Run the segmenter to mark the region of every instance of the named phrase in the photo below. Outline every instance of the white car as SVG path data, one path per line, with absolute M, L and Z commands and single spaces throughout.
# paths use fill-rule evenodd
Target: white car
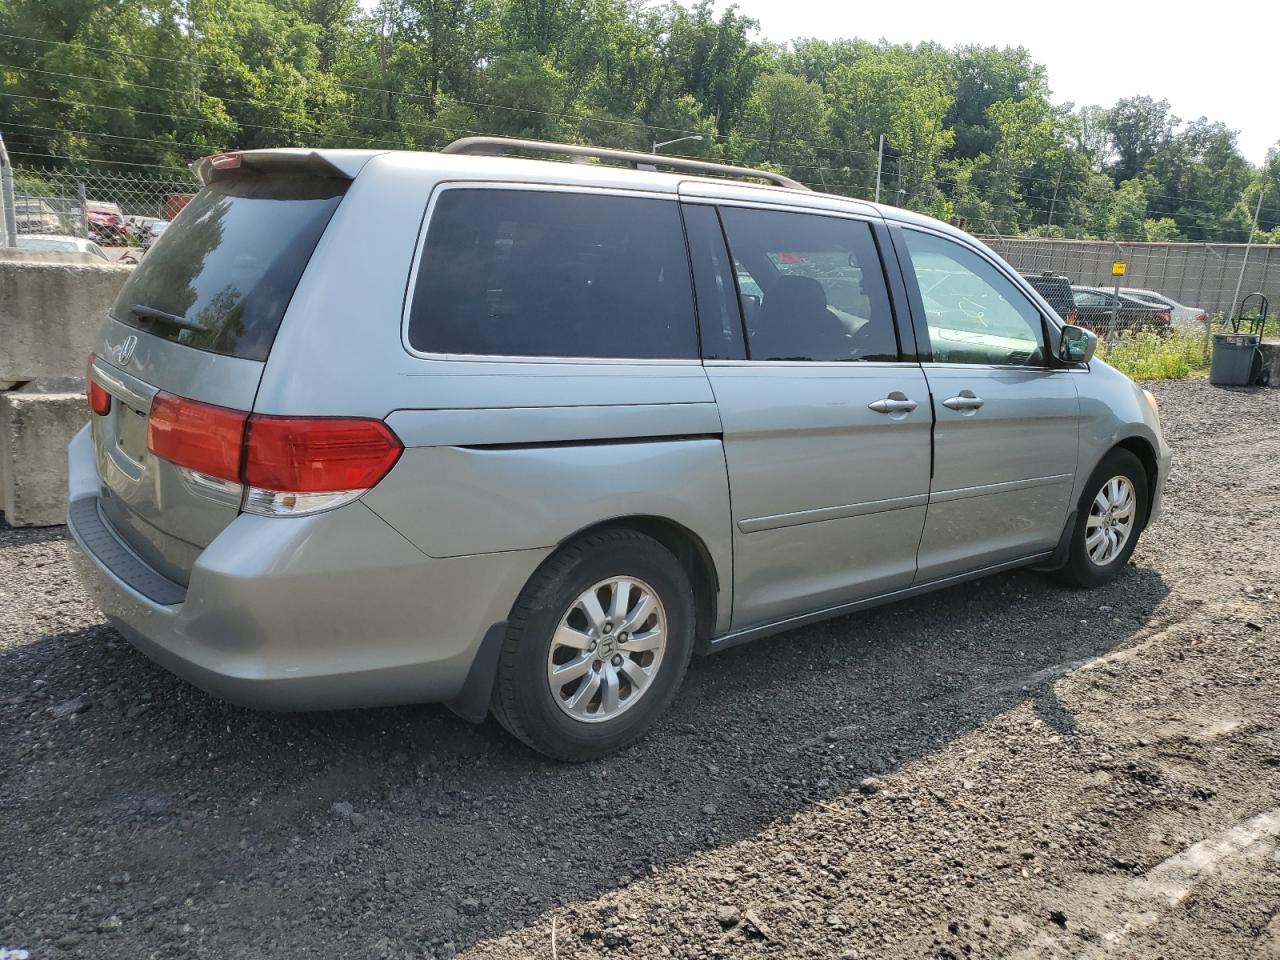
M 1181 330 L 1202 331 L 1207 315 L 1203 309 L 1184 305 L 1163 294 L 1151 290 L 1130 288 L 1121 288 L 1121 293 L 1150 302 L 1170 312 L 1172 326 Z
M 27 235 L 19 234 L 16 239 L 16 246 L 21 249 L 85 253 L 110 263 L 110 258 L 100 246 L 91 240 L 67 235 Z

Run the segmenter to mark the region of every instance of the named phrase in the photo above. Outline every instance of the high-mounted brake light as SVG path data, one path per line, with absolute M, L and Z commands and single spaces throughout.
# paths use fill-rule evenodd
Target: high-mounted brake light
M 295 418 L 254 415 L 160 393 L 153 400 L 148 428 L 148 450 L 182 469 L 196 490 L 209 496 L 225 497 L 227 484 L 208 484 L 208 478 L 242 485 L 241 508 L 247 512 L 269 515 L 299 515 L 332 508 L 354 500 L 381 481 L 398 460 L 404 446 L 386 424 L 377 420 L 354 418 Z
M 89 406 L 93 414 L 100 416 L 106 416 L 111 410 L 111 395 L 93 379 L 93 371 L 95 354 L 91 352 L 88 358 L 86 374 L 86 394 Z
M 212 168 L 218 170 L 225 170 L 236 169 L 240 167 L 242 163 L 242 157 L 240 153 L 236 152 L 227 153 L 209 156 L 209 162 Z

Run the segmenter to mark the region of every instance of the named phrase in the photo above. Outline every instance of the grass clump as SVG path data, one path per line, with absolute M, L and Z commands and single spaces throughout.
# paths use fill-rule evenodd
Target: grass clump
M 1208 368 L 1209 358 L 1205 351 L 1203 336 L 1180 333 L 1175 331 L 1163 336 L 1150 332 L 1127 333 L 1121 335 L 1107 348 L 1099 343 L 1100 351 L 1106 362 L 1135 380 L 1180 379 L 1206 375 Z

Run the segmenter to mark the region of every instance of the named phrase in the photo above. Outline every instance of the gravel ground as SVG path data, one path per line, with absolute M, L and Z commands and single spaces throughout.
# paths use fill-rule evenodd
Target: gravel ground
M 28 949 L 32 958 L 467 957 L 477 958 L 696 957 L 1280 957 L 1280 670 L 1276 665 L 1280 563 L 1280 392 L 1220 390 L 1195 382 L 1158 385 L 1167 435 L 1177 455 L 1163 520 L 1143 537 L 1130 570 L 1099 592 L 1068 591 L 1031 572 L 1005 575 L 697 660 L 673 711 L 644 742 L 607 761 L 572 768 L 543 761 L 488 724 L 472 728 L 438 707 L 273 716 L 225 706 L 158 669 L 105 627 L 72 576 L 64 531 L 0 531 L 0 947 Z

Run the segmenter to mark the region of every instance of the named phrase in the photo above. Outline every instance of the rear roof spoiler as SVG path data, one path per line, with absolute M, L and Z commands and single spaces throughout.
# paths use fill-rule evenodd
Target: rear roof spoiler
M 385 152 L 381 150 L 316 150 L 305 148 L 280 148 L 222 153 L 204 157 L 191 163 L 190 168 L 202 185 L 207 185 L 237 170 L 249 170 L 262 173 L 283 172 L 303 173 L 314 176 L 353 179 L 371 158 Z
M 785 188 L 808 191 L 808 187 L 798 181 L 774 172 L 677 157 L 621 150 L 534 140 L 486 136 L 460 138 L 440 149 L 442 154 L 501 155 L 515 151 L 583 157 L 624 162 L 634 169 L 656 170 L 660 166 L 680 171 L 740 179 L 756 179 Z

